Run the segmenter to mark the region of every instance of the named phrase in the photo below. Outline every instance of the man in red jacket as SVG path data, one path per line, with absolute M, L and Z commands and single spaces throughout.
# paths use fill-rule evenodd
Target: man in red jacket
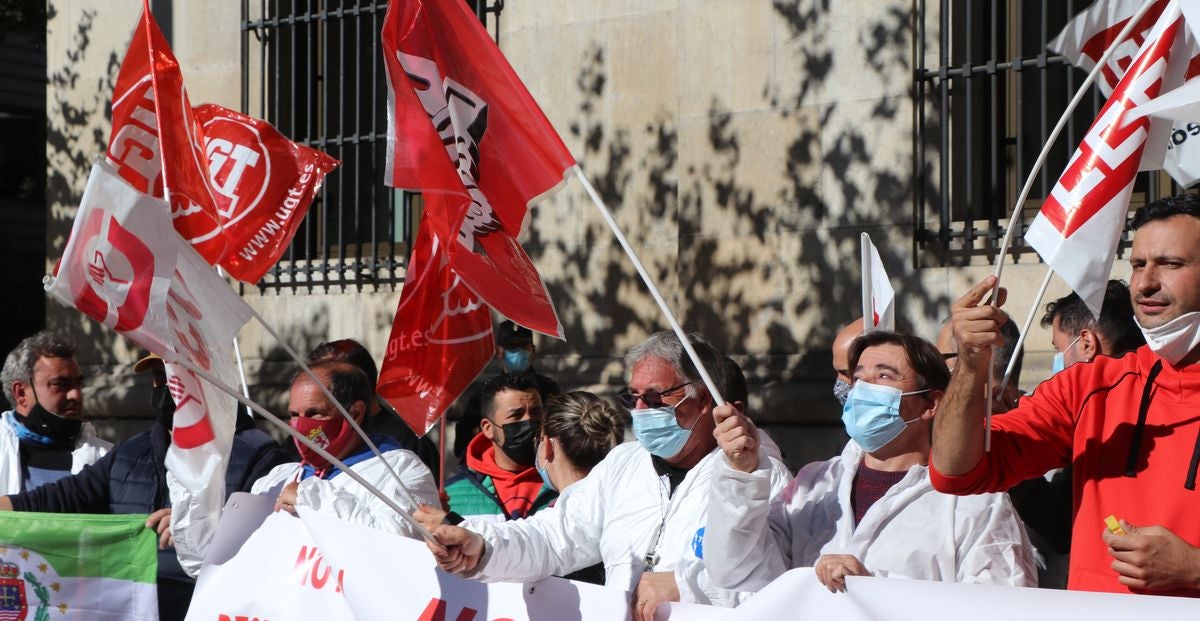
M 931 475 L 934 486 L 944 492 L 964 494 L 1004 490 L 1056 467 L 1073 464 L 1074 519 L 1068 589 L 1200 596 L 1200 494 L 1195 487 L 1200 460 L 1200 196 L 1186 195 L 1155 201 L 1137 212 L 1130 226 L 1136 231 L 1130 260 L 1133 271 L 1130 286 L 1135 316 L 1148 344 L 1119 358 L 1100 356 L 1088 363 L 1076 364 L 1046 381 L 1009 413 L 992 419 L 992 451 L 984 452 L 984 386 L 991 347 L 1001 341 L 1002 312 L 992 305 L 980 305 L 995 281 L 990 276 L 953 305 L 954 334 L 959 346 L 959 362 L 935 420 Z M 1122 518 L 1123 534 L 1115 534 L 1105 527 L 1105 516 Z

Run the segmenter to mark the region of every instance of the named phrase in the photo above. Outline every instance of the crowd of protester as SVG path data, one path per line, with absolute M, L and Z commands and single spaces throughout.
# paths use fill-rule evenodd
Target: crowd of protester
M 1200 524 L 1193 517 L 1200 453 L 1200 210 L 1200 198 L 1185 195 L 1152 202 L 1134 215 L 1130 282 L 1111 281 L 1097 317 L 1075 293 L 1047 303 L 1042 321 L 1056 352 L 1051 375 L 1022 389 L 1017 324 L 988 297 L 995 280 L 987 277 L 958 299 L 934 342 L 905 331 L 865 330 L 861 319 L 843 328 L 832 343 L 834 391 L 849 440 L 840 454 L 789 473 L 772 439 L 754 423 L 745 376 L 737 364 L 698 335 L 688 335 L 691 347 L 724 400 L 720 402 L 674 332 L 658 332 L 625 353 L 625 386 L 612 402 L 588 392 L 566 392 L 535 369 L 533 333 L 505 321 L 497 337 L 502 371 L 472 388 L 456 431 L 460 467 L 439 486 L 440 455 L 429 439 L 417 437 L 375 393 L 376 364 L 362 344 L 346 338 L 317 346 L 288 388 L 290 423 L 416 519 L 407 519 L 306 444 L 275 443 L 241 410 L 225 480 L 226 493 L 245 491 L 272 497 L 279 512 L 305 507 L 392 534 L 420 538 L 418 523 L 433 533 L 427 544 L 442 569 L 479 581 L 530 581 L 561 575 L 632 592 L 635 618 L 651 620 L 659 605 L 672 600 L 735 607 L 791 567 L 811 567 L 830 591 L 846 590 L 848 575 L 1200 597 Z M 161 360 L 149 355 L 133 368 L 152 381 L 152 428 L 114 447 L 97 437 L 82 408 L 84 381 L 70 340 L 42 331 L 22 341 L 6 358 L 0 379 L 11 408 L 0 421 L 0 510 L 144 514 L 160 538 L 159 590 L 162 618 L 182 618 L 221 508 L 206 506 L 175 479 L 165 464 L 175 410 Z M 369 444 L 350 425 L 343 411 L 369 434 Z M 1119 517 L 1121 530 L 1104 526 L 1109 515 Z

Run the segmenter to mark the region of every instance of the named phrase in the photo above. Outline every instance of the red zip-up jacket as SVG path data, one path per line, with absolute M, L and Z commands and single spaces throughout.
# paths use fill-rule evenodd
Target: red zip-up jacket
M 1054 468 L 1073 465 L 1074 518 L 1068 589 L 1096 591 L 1131 592 L 1119 580 L 1102 537 L 1105 516 L 1114 515 L 1136 526 L 1162 525 L 1192 545 L 1200 547 L 1200 491 L 1195 490 L 1197 461 L 1200 456 L 1200 363 L 1175 369 L 1144 346 L 1119 358 L 1099 357 L 1090 363 L 1075 364 L 1040 385 L 1033 394 L 1022 399 L 1016 409 L 992 418 L 992 448 L 976 468 L 960 476 L 946 476 L 930 466 L 930 477 L 935 488 L 946 493 L 968 494 L 1006 490 L 1024 480 L 1037 477 Z M 1165 594 L 1200 597 L 1200 591 L 1179 591 Z M 1148 377 L 1153 379 L 1151 390 L 1146 390 Z

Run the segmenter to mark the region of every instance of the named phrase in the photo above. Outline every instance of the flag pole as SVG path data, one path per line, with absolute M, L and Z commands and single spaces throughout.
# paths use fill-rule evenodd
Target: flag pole
M 397 472 L 387 460 L 383 459 L 381 451 L 360 426 L 347 411 L 343 405 L 336 399 L 325 385 L 314 373 L 295 350 L 291 348 L 257 311 L 250 307 L 251 314 L 263 328 L 284 348 L 310 379 L 314 382 L 321 392 L 336 408 L 373 453 L 384 465 L 386 471 L 390 474 L 407 501 L 415 506 L 418 504 L 400 478 Z
M 1030 311 L 1022 327 L 1017 343 L 1009 360 L 998 392 L 1002 394 L 1008 386 L 1015 367 L 1018 353 L 1021 352 L 1024 342 L 1053 275 L 1055 271 L 1048 266 L 1047 272 L 1036 296 Z
M 238 337 L 234 335 L 233 342 L 233 347 L 239 375 L 242 391 L 245 397 L 249 398 L 248 386 Z M 216 272 L 221 278 L 225 278 L 226 274 L 220 265 L 216 265 Z
M 393 500 L 340 460 L 255 402 L 242 395 L 209 372 L 199 368 L 184 358 L 168 361 L 177 364 L 201 377 L 218 389 L 234 398 L 288 434 L 294 439 L 312 450 L 362 486 L 392 509 L 424 538 L 434 541 L 433 534 Z M 401 484 L 401 489 L 413 506 L 419 505 Z M 318 385 L 323 385 L 318 381 Z
M 1125 25 L 1097 62 L 1078 89 L 1062 115 L 1049 135 L 1027 178 L 1014 206 L 997 259 L 995 274 L 996 280 L 992 291 L 991 302 L 994 306 L 998 300 L 1000 281 L 1006 256 L 1011 246 L 1013 234 L 1023 206 L 1027 199 L 1036 178 L 1058 136 L 1066 125 L 1069 118 L 1095 80 L 1100 71 L 1107 65 L 1117 46 L 1124 41 L 1149 10 L 1156 0 L 1145 0 Z M 991 441 L 990 425 L 991 417 L 991 394 L 993 379 L 989 369 L 986 383 L 985 404 L 985 452 L 990 451 Z
M 635 267 L 641 278 L 684 348 L 700 375 L 702 380 L 718 406 L 726 404 L 722 396 L 688 338 L 634 250 L 629 243 L 612 214 L 582 171 L 577 163 L 573 168 L 592 201 Z
M 867 233 L 863 232 L 860 235 L 860 269 L 862 298 L 861 303 L 865 333 L 875 329 L 874 320 L 873 306 L 871 300 L 872 294 L 869 276 L 871 259 L 868 245 L 870 241 Z

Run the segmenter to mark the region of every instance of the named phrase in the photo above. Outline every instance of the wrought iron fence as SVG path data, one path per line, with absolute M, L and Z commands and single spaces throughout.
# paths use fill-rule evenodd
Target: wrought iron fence
M 914 95 L 917 113 L 914 141 L 914 169 L 916 173 L 914 209 L 916 257 L 919 265 L 963 265 L 980 256 L 995 261 L 1015 200 L 1048 136 L 1086 74 L 1045 48 L 1073 16 L 1087 8 L 1092 2 L 1065 0 L 919 0 L 917 7 L 916 67 Z M 1084 98 L 1053 147 L 1016 224 L 1012 256 L 1035 256 L 1024 241 L 1024 233 L 1105 100 L 1095 87 Z M 1140 174 L 1135 183 L 1131 212 L 1140 205 L 1180 190 L 1164 172 Z M 1120 251 L 1128 247 L 1127 236 Z
M 342 162 L 328 177 L 283 258 L 258 285 L 264 291 L 351 289 L 387 289 L 402 281 L 408 252 L 421 212 L 420 196 L 384 186 L 387 84 L 379 35 L 388 3 L 372 0 L 242 0 L 241 107 L 244 112 L 269 121 L 292 140 L 324 151 Z M 493 33 L 497 33 L 503 0 L 465 0 Z

